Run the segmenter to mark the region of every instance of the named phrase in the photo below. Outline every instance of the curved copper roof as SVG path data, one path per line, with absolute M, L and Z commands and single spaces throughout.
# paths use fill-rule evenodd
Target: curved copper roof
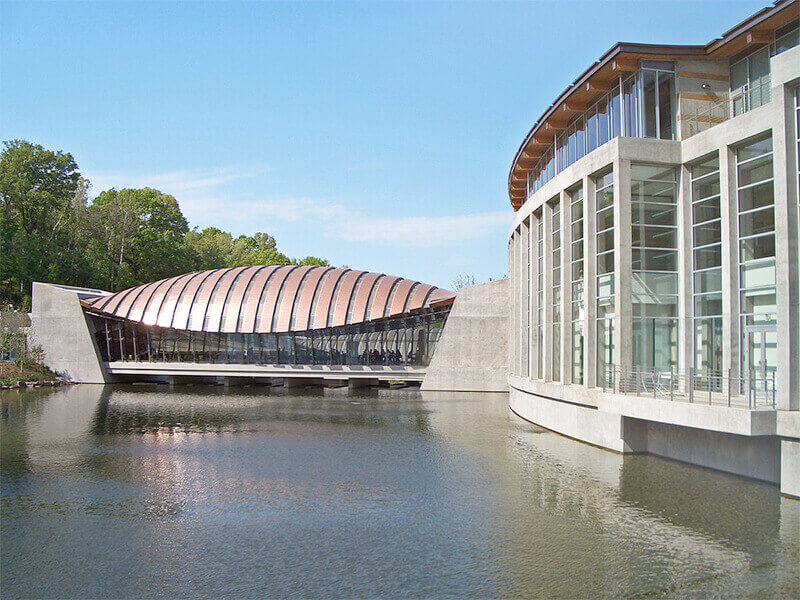
M 199 331 L 234 333 L 267 333 L 319 329 L 404 314 L 454 298 L 453 292 L 415 281 L 386 275 L 346 269 L 289 265 L 241 267 L 190 273 L 142 285 L 112 294 L 82 301 L 91 311 L 149 325 Z

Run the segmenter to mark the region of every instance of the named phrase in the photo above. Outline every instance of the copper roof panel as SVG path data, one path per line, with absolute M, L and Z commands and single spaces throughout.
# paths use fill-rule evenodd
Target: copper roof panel
M 418 283 L 412 280 L 404 279 L 403 278 L 397 286 L 395 290 L 391 306 L 389 308 L 389 316 L 402 313 L 408 297 L 413 288 Z
M 326 268 L 315 268 L 308 273 L 304 280 L 298 296 L 295 302 L 294 313 L 293 317 L 295 322 L 293 329 L 298 331 L 302 331 L 308 329 L 312 304 L 315 293 L 324 275 L 333 269 L 327 266 Z
M 188 329 L 188 325 L 192 309 L 194 308 L 198 293 L 204 281 L 205 281 L 218 271 L 209 270 L 200 273 L 189 281 L 178 297 L 173 313 L 171 322 L 163 326 L 179 329 Z M 164 320 L 166 323 L 166 315 Z
M 249 289 L 243 299 L 243 304 L 239 320 L 240 322 L 237 326 L 237 331 L 247 333 L 254 333 L 258 311 L 265 289 L 273 275 L 278 272 L 280 267 L 275 265 L 270 265 L 259 271 L 254 277 Z
M 263 295 L 260 303 L 255 332 L 260 333 L 266 333 L 271 331 L 273 317 L 279 293 L 288 276 L 299 267 L 295 266 L 282 266 L 269 281 Z
M 325 328 L 327 324 L 327 320 L 334 290 L 339 280 L 347 270 L 338 268 L 330 271 L 323 281 L 319 290 L 313 323 L 313 328 L 318 329 Z
M 353 306 L 351 319 L 347 322 L 354 323 L 365 321 L 365 314 L 372 290 L 378 280 L 384 276 L 376 273 L 365 273 L 361 279 L 361 283 L 358 288 L 356 296 L 350 300 Z
M 292 314 L 297 298 L 298 289 L 312 267 L 308 266 L 301 266 L 294 270 L 286 280 L 280 295 L 280 301 L 273 316 L 273 324 L 272 331 L 285 332 L 289 330 Z
M 118 316 L 134 321 L 141 321 L 146 307 L 156 289 L 164 284 L 164 280 L 151 283 L 144 287 L 133 302 L 126 315 L 119 308 L 116 312 Z
M 219 332 L 223 310 L 228 299 L 230 291 L 240 275 L 249 267 L 237 267 L 229 270 L 219 281 L 209 300 L 203 327 L 203 331 L 212 332 Z
M 193 279 L 204 276 L 202 272 L 196 272 L 180 277 L 168 292 L 163 301 L 159 310 L 156 320 L 155 325 L 162 327 L 169 327 L 173 320 L 177 304 L 181 295 Z
M 336 300 L 336 304 L 334 308 L 333 319 L 330 326 L 339 326 L 344 325 L 348 306 L 350 302 L 353 291 L 358 280 L 365 273 L 362 271 L 348 271 L 343 277 Z
M 144 310 L 141 322 L 147 325 L 155 325 L 162 304 L 166 296 L 176 283 L 186 276 L 179 277 L 175 277 L 164 280 L 164 283 L 155 290 Z
M 229 333 L 236 332 L 242 315 L 243 302 L 245 294 L 251 286 L 257 274 L 262 271 L 268 268 L 264 266 L 250 266 L 240 273 L 228 294 L 221 318 L 220 323 L 219 331 Z
M 372 299 L 371 306 L 368 307 L 369 315 L 365 320 L 371 320 L 383 317 L 386 305 L 389 295 L 393 288 L 395 283 L 401 279 L 397 277 L 386 276 L 379 282 Z
M 223 276 L 230 272 L 230 269 L 221 269 L 223 270 L 212 271 L 209 277 L 203 280 L 195 295 L 190 311 L 188 322 L 186 328 L 190 330 L 201 331 L 203 330 L 206 314 L 212 294 L 217 284 Z

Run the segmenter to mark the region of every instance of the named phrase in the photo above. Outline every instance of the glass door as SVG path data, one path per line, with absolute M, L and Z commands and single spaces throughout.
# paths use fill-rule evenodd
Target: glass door
M 774 380 L 777 358 L 777 328 L 773 325 L 753 325 L 745 327 L 744 338 L 744 374 L 746 391 L 758 398 L 771 398 L 774 391 Z

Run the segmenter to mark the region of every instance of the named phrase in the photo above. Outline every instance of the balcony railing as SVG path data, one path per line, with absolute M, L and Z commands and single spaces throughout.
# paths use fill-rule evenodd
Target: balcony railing
M 692 100 L 683 100 L 681 108 L 683 127 L 683 139 L 693 136 L 733 117 L 738 116 L 769 102 L 771 98 L 771 80 L 768 75 L 753 82 L 749 82 L 726 96 L 714 101 Z
M 729 373 L 696 370 L 691 368 L 686 370 L 662 370 L 614 365 L 607 365 L 604 370 L 602 385 L 603 391 L 684 402 L 753 409 L 760 408 L 775 408 L 775 372 L 753 371 L 747 372 L 740 376 Z

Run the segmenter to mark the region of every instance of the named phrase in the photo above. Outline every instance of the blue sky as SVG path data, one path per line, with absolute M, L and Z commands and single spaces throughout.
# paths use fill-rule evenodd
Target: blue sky
M 506 191 L 507 172 L 516 149 L 535 120 L 570 82 L 617 41 L 696 44 L 709 41 L 767 4 L 766 0 L 601 2 L 271 3 L 247 2 L 4 2 L 0 3 L 0 134 L 3 140 L 21 138 L 72 153 L 96 194 L 111 187 L 155 187 L 176 196 L 191 226 L 215 226 L 237 233 L 267 232 L 277 237 L 279 248 L 292 256 L 318 255 L 335 264 L 405 276 L 448 288 L 460 272 L 485 280 L 506 275 L 506 236 L 512 213 Z

